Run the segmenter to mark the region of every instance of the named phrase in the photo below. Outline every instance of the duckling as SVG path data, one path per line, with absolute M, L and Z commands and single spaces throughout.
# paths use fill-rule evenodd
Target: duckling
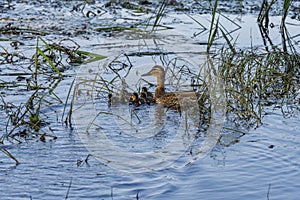
M 142 87 L 142 92 L 140 93 L 145 93 L 146 95 L 146 97 L 151 98 L 153 98 L 153 95 L 150 91 L 149 93 L 147 87 Z
M 128 101 L 131 95 L 127 90 L 129 88 L 124 78 L 121 79 L 122 88 L 120 94 L 120 95 L 125 102 L 128 103 Z
M 108 106 L 110 107 L 112 105 L 117 104 L 122 102 L 121 98 L 120 98 L 117 96 L 113 96 L 112 92 L 111 94 L 110 92 L 108 95 Z
M 108 96 L 108 105 L 110 106 L 114 104 L 121 104 L 128 103 L 131 95 L 127 90 L 128 87 L 126 83 L 124 78 L 122 78 L 121 81 L 122 86 L 120 91 L 118 92 L 120 93 L 113 93 L 115 94 L 109 93 Z
M 150 91 L 149 93 L 148 90 L 146 87 L 142 87 L 141 95 L 141 99 L 145 99 L 143 100 L 149 105 L 154 104 L 155 102 L 155 98 L 154 100 L 153 95 Z
M 108 106 L 111 106 L 112 102 L 112 94 L 110 92 L 108 95 Z
M 139 98 L 138 94 L 135 92 L 133 93 L 132 94 L 132 95 L 130 99 L 129 104 L 134 106 L 138 106 L 142 105 L 146 103 L 143 99 Z

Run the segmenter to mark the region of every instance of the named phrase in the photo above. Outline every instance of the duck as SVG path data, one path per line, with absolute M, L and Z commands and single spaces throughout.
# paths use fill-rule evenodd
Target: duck
M 178 109 L 179 107 L 179 103 L 178 98 L 175 93 L 171 92 L 165 92 L 165 83 L 164 85 L 165 79 L 165 71 L 163 67 L 159 65 L 155 65 L 150 71 L 144 74 L 141 75 L 144 76 L 152 76 L 156 77 L 157 81 L 157 85 L 155 90 L 153 99 L 154 99 L 157 104 L 160 104 L 167 107 Z
M 109 93 L 107 97 L 108 97 L 108 104 L 109 108 L 110 106 L 122 103 L 124 103 L 123 98 L 122 98 L 116 94 L 113 95 L 112 93 Z
M 156 77 L 157 81 L 157 85 L 155 90 L 153 99 L 154 99 L 157 104 L 160 104 L 166 107 L 180 111 L 180 102 L 184 102 L 188 99 L 197 102 L 198 100 L 198 96 L 200 96 L 193 91 L 186 91 L 166 92 L 165 89 L 165 83 L 164 85 L 165 79 L 165 71 L 163 67 L 159 65 L 155 65 L 150 71 L 144 74 L 141 75 L 144 76 L 152 76 Z
M 138 93 L 134 92 L 134 94 L 133 92 L 129 102 L 129 105 L 138 106 L 142 105 L 146 103 L 143 99 L 139 98 Z
M 148 91 L 147 87 L 142 87 L 141 96 L 140 94 L 141 98 L 142 99 L 149 105 L 151 105 L 155 103 L 155 101 L 152 93 Z
M 122 78 L 121 81 L 122 86 L 120 92 L 118 93 L 112 93 L 114 94 L 110 93 L 108 95 L 108 105 L 110 106 L 116 104 L 121 104 L 128 103 L 130 101 L 130 97 L 131 95 L 127 90 L 128 87 L 126 83 L 124 78 Z
M 152 93 L 148 91 L 147 87 L 142 87 L 142 92 L 140 93 L 145 93 L 146 97 L 153 98 L 153 94 Z

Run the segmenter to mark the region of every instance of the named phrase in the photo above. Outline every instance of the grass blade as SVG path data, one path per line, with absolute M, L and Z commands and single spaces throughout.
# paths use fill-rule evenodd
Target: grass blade
M 164 14 L 164 12 L 168 2 L 168 0 L 164 0 L 161 5 L 157 14 L 155 18 L 155 21 L 152 27 L 152 31 L 154 31 L 157 26 L 158 26 L 161 21 Z
M 216 15 L 216 11 L 218 3 L 218 0 L 215 0 L 214 7 L 212 13 L 212 19 L 210 27 L 208 41 L 207 51 L 208 53 L 214 40 L 215 36 L 217 32 L 218 22 L 216 25 L 215 29 L 213 29 L 214 25 L 214 23 Z
M 84 56 L 92 57 L 83 63 L 85 64 L 93 62 L 104 59 L 107 57 L 102 55 L 89 52 L 80 50 L 76 50 L 75 52 L 79 54 L 86 55 Z
M 58 75 L 59 73 L 59 76 L 62 76 L 62 74 L 53 63 L 49 58 L 49 57 L 45 55 L 43 51 L 38 47 L 37 46 L 37 51 L 47 62 Z

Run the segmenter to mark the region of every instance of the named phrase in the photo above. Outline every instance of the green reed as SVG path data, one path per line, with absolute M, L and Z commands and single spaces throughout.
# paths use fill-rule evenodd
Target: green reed
M 282 22 L 280 23 L 284 24 L 286 20 L 287 14 L 288 16 L 288 12 L 291 2 L 291 0 L 284 0 L 283 13 L 282 18 Z
M 54 64 L 50 58 L 45 54 L 45 51 L 50 51 L 50 53 L 49 55 L 53 54 L 53 48 L 42 38 L 38 36 L 37 39 L 36 48 L 36 52 L 34 58 L 35 67 L 34 76 L 37 76 L 39 65 L 38 60 L 39 62 L 39 56 L 42 56 L 44 60 L 45 59 L 47 63 L 53 70 L 55 72 L 60 76 L 62 76 L 61 72 L 58 69 Z M 40 41 L 46 46 L 46 50 L 42 50 L 40 47 L 39 42 Z
M 215 22 L 215 18 L 217 13 L 218 0 L 215 0 L 214 6 L 212 12 L 212 18 L 210 27 L 209 32 L 208 40 L 207 45 L 207 52 L 209 52 L 212 45 L 214 41 L 217 34 L 218 30 L 219 19 L 217 19 L 216 25 Z M 215 24 L 215 26 L 213 25 Z
M 269 12 L 271 8 L 274 4 L 276 1 L 277 0 L 273 0 L 269 3 L 268 4 L 268 0 L 263 0 L 262 3 L 258 17 L 257 22 L 258 20 L 259 24 L 263 25 L 263 22 L 265 22 L 265 25 L 263 26 L 267 27 L 269 23 Z
M 155 17 L 155 20 L 152 26 L 152 31 L 154 31 L 159 25 L 162 19 L 165 14 L 166 8 L 169 0 L 163 0 L 159 8 L 157 14 L 156 12 L 154 19 Z
M 236 119 L 240 119 L 252 122 L 252 124 L 259 124 L 262 120 L 264 107 L 272 106 L 277 107 L 292 106 L 298 103 L 295 99 L 299 98 L 299 82 L 298 78 L 300 74 L 299 68 L 294 68 L 291 70 L 291 66 L 300 66 L 300 56 L 295 54 L 289 54 L 282 51 L 262 52 L 251 50 L 240 50 L 234 53 L 227 49 L 222 49 L 219 63 L 222 76 L 226 85 L 226 89 L 228 110 L 236 115 Z

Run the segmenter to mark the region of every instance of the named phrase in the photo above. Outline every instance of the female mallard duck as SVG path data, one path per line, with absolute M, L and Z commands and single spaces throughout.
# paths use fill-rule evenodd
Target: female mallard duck
M 181 110 L 180 106 L 180 102 L 187 106 L 188 102 L 195 103 L 200 101 L 204 101 L 202 95 L 197 93 L 193 91 L 183 91 L 169 92 L 165 92 L 165 84 L 164 86 L 165 78 L 165 72 L 163 67 L 158 65 L 155 65 L 148 73 L 141 75 L 144 76 L 152 76 L 156 77 L 157 81 L 157 86 L 154 95 L 154 99 L 156 103 L 160 104 L 172 109 Z
M 162 66 L 156 65 L 147 73 L 142 75 L 143 76 L 152 76 L 156 77 L 157 81 L 157 86 L 154 95 L 154 101 L 155 99 L 156 103 L 161 104 L 167 107 L 178 109 L 179 109 L 179 103 L 178 98 L 176 94 L 172 92 L 165 92 L 165 87 L 164 83 L 165 79 L 165 72 Z

